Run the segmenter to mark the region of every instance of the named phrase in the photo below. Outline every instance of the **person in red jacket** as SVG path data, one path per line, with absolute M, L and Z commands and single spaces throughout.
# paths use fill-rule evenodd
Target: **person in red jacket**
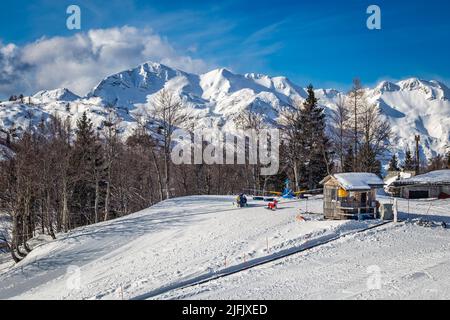
M 268 203 L 268 209 L 272 210 L 276 210 L 277 208 L 278 201 L 276 199 L 272 202 Z

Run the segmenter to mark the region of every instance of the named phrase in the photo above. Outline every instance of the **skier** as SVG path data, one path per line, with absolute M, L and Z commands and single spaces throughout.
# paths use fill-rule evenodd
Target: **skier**
M 246 206 L 247 206 L 247 199 L 245 195 L 246 194 L 242 194 L 239 196 L 240 200 L 240 207 L 242 208 Z
M 235 204 L 238 208 L 241 207 L 241 195 L 239 195 L 236 197 L 236 201 Z
M 268 209 L 271 210 L 275 210 L 277 209 L 278 201 L 276 199 L 272 202 L 268 203 Z

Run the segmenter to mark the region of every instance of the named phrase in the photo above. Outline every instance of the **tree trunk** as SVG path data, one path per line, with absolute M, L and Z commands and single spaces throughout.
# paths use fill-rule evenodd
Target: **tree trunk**
M 25 198 L 24 209 L 23 221 L 22 228 L 23 235 L 22 238 L 23 246 L 28 254 L 31 250 L 28 245 L 27 242 L 31 237 L 30 232 L 31 216 L 30 205 L 30 200 L 31 202 L 29 191 L 29 187 L 27 187 L 27 194 Z
M 13 212 L 12 217 L 13 217 L 12 234 L 12 238 L 10 252 L 12 257 L 16 264 L 17 263 L 22 260 L 21 259 L 20 257 L 16 255 L 16 251 L 18 251 L 18 220 L 17 213 L 15 212 Z
M 62 214 L 62 224 L 63 230 L 66 234 L 69 230 L 69 221 L 68 202 L 68 198 L 67 183 L 66 179 L 63 179 L 63 187 L 62 194 L 63 200 L 62 198 L 63 203 Z
M 170 199 L 171 195 L 170 194 L 170 170 L 169 165 L 170 167 L 169 159 L 169 155 L 167 151 L 164 154 L 164 183 L 165 187 L 166 199 Z
M 294 175 L 295 185 L 295 192 L 296 192 L 300 191 L 298 189 L 299 185 L 298 176 L 298 170 L 297 163 L 298 162 L 294 161 L 293 166 Z
M 157 179 L 159 190 L 160 201 L 163 201 L 164 199 L 162 180 L 160 168 L 158 164 L 156 154 L 155 156 L 154 151 L 152 148 L 151 152 L 152 156 L 152 161 L 154 166 L 157 173 Z
M 47 230 L 52 239 L 56 239 L 56 237 L 53 228 L 53 222 L 51 217 L 50 202 L 50 194 L 47 190 L 46 205 L 46 214 Z
M 110 170 L 108 173 L 108 179 L 106 188 L 105 205 L 104 217 L 104 221 L 107 221 L 109 218 L 109 212 L 110 194 Z
M 97 174 L 95 174 L 96 178 L 95 185 L 95 191 L 94 210 L 94 217 L 95 223 L 98 223 L 99 221 L 99 199 L 100 195 L 99 188 L 99 180 L 97 176 Z

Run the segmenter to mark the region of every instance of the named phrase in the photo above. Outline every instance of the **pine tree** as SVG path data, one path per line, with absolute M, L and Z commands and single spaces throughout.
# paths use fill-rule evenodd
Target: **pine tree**
M 430 159 L 427 167 L 427 171 L 432 171 L 444 169 L 447 167 L 447 161 L 448 161 L 445 157 L 440 154 L 439 154 L 431 158 Z
M 393 155 L 389 163 L 389 171 L 398 171 L 400 170 L 398 164 L 398 159 L 396 155 L 397 154 L 393 154 Z
M 325 131 L 326 127 L 324 109 L 317 104 L 318 100 L 315 96 L 314 90 L 312 85 L 309 85 L 307 89 L 308 96 L 303 105 L 303 111 L 300 116 L 300 123 L 302 127 L 302 134 L 300 143 L 302 146 L 306 161 L 304 163 L 303 176 L 302 180 L 309 189 L 313 189 L 317 187 L 319 183 L 331 170 L 331 161 L 330 142 Z
M 377 158 L 375 153 L 370 145 L 366 144 L 362 147 L 362 148 L 360 152 L 360 162 L 362 169 L 363 167 L 366 172 L 374 173 L 378 175 L 381 175 L 381 163 Z
M 91 121 L 87 116 L 86 112 L 83 112 L 82 116 L 81 118 L 77 120 L 76 138 L 76 142 L 75 146 L 77 146 L 81 148 L 82 149 L 90 145 L 93 141 L 95 137 L 94 131 L 93 129 L 93 125 Z
M 99 221 L 100 183 L 104 174 L 104 162 L 102 148 L 94 131 L 92 123 L 84 111 L 82 116 L 77 122 L 76 138 L 73 153 L 73 169 L 76 176 L 76 180 L 73 203 L 77 208 L 78 211 L 84 213 L 84 218 L 88 220 L 82 223 L 87 224 Z
M 403 169 L 406 171 L 411 171 L 415 170 L 415 162 L 412 156 L 412 154 L 409 148 L 410 147 L 408 147 L 405 152 L 405 158 L 403 166 Z

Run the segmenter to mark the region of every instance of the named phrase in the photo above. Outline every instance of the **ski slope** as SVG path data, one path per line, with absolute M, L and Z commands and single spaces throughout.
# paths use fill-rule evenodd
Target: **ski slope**
M 131 298 L 166 285 L 211 272 L 224 267 L 225 261 L 230 266 L 265 255 L 268 241 L 270 253 L 294 246 L 302 241 L 304 237 L 327 232 L 338 232 L 342 222 L 325 222 L 313 220 L 306 224 L 295 220 L 300 204 L 284 204 L 278 211 L 273 212 L 261 207 L 264 204 L 251 202 L 249 208 L 236 210 L 232 205 L 233 197 L 213 197 L 201 196 L 170 200 L 138 213 L 120 219 L 78 229 L 66 235 L 59 235 L 57 240 L 38 247 L 23 261 L 14 268 L 0 276 L 0 298 L 51 299 L 115 299 L 123 297 L 117 291 L 123 291 L 124 298 Z M 80 268 L 81 288 L 72 291 L 67 284 L 73 274 L 71 265 Z M 310 201 L 310 209 L 320 210 L 320 201 Z
M 282 203 L 278 211 L 269 211 L 263 207 L 263 203 L 250 201 L 249 208 L 237 209 L 232 206 L 233 197 L 219 196 L 193 196 L 166 201 L 141 212 L 119 219 L 81 228 L 64 235 L 58 235 L 58 239 L 38 245 L 24 261 L 0 274 L 0 299 L 123 299 L 146 298 L 158 299 L 239 298 L 303 299 L 326 298 L 397 298 L 395 288 L 400 288 L 406 297 L 425 295 L 422 291 L 442 283 L 438 297 L 448 297 L 449 279 L 450 230 L 438 226 L 428 228 L 417 225 L 417 219 L 425 215 L 429 220 L 450 222 L 450 201 L 437 201 L 399 202 L 399 208 L 413 220 L 397 225 L 391 224 L 359 234 L 352 233 L 374 224 L 374 222 L 336 221 L 321 220 L 322 200 L 317 197 L 308 201 Z M 348 235 L 322 246 L 197 286 L 177 289 L 194 279 L 204 279 L 226 270 L 239 271 L 241 267 L 288 252 L 293 252 L 302 245 L 342 235 Z M 378 264 L 383 273 L 383 290 L 372 292 L 364 289 L 367 277 L 366 267 Z M 307 206 L 309 211 L 319 214 L 303 214 L 307 221 L 301 221 L 298 216 Z
M 405 220 L 400 223 L 386 225 L 380 228 L 348 236 L 320 247 L 268 264 L 202 285 L 174 291 L 157 297 L 162 299 L 381 299 L 450 299 L 450 293 L 450 204 L 450 200 L 423 200 L 411 201 L 399 199 L 400 217 Z M 382 198 L 382 202 L 390 202 L 390 199 Z M 447 223 L 447 229 L 441 226 Z
M 442 228 L 426 228 L 410 223 L 403 223 L 398 225 L 391 224 L 383 229 L 356 235 L 292 257 L 211 282 L 207 284 L 173 292 L 159 297 L 161 299 L 450 299 L 450 231 Z M 380 273 L 380 286 L 371 286 L 376 271 Z

